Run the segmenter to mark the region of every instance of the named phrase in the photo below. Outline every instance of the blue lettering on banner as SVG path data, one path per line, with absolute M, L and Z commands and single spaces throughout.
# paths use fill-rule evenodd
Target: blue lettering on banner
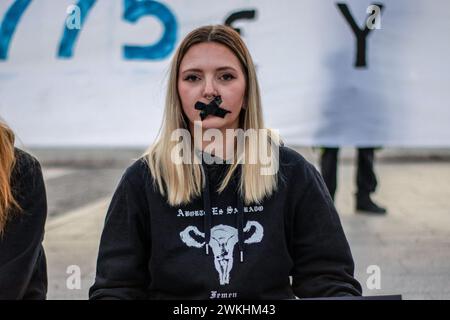
M 142 17 L 147 16 L 154 16 L 162 22 L 163 28 L 163 34 L 157 43 L 145 46 L 127 45 L 123 46 L 123 55 L 126 60 L 158 60 L 163 59 L 170 55 L 175 47 L 177 39 L 178 24 L 175 16 L 169 8 L 160 2 L 152 0 L 124 0 L 124 10 L 123 19 L 128 22 L 135 23 Z M 9 47 L 16 28 L 24 12 L 33 0 L 15 0 L 6 13 L 0 25 L 0 60 L 7 60 Z M 69 59 L 73 57 L 76 44 L 81 28 L 85 23 L 89 13 L 95 5 L 97 0 L 78 0 L 76 6 L 79 10 L 81 24 L 79 28 L 70 28 L 65 21 L 62 37 L 58 48 L 57 57 L 62 58 Z M 70 18 L 70 12 L 67 18 Z
M 79 34 L 80 29 L 69 29 L 65 23 L 62 39 L 59 46 L 58 55 L 59 58 L 72 58 L 73 54 L 74 47 Z M 89 12 L 95 4 L 97 0 L 81 0 L 75 5 L 80 8 L 81 22 L 81 27 L 83 26 Z
M 151 0 L 144 0 L 140 1 L 134 0 L 124 0 L 125 8 L 123 18 L 130 23 L 136 23 L 141 17 L 149 15 L 155 16 L 162 22 L 164 30 L 161 39 L 155 44 L 144 46 L 137 46 L 125 45 L 123 48 L 123 54 L 125 59 L 132 60 L 156 60 L 165 58 L 173 51 L 176 43 L 177 33 L 177 22 L 176 18 L 169 8 L 159 2 Z
M 8 55 L 9 46 L 18 23 L 24 12 L 30 4 L 32 0 L 16 0 L 10 7 L 7 11 L 0 26 L 0 60 L 6 60 Z

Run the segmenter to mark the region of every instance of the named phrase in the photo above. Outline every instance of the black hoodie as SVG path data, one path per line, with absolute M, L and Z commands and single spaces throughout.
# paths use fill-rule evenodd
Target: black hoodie
M 45 299 L 47 291 L 47 275 L 45 254 L 42 244 L 47 211 L 46 193 L 40 165 L 36 159 L 23 151 L 15 149 L 16 163 L 11 178 L 13 194 L 22 210 L 18 212 L 13 212 L 10 219 L 7 223 L 4 235 L 0 239 L 0 299 L 14 300 L 19 299 Z
M 328 296 L 361 295 L 361 286 L 353 277 L 354 265 L 350 249 L 331 198 L 318 171 L 295 151 L 281 146 L 278 190 L 260 204 L 244 206 L 237 192 L 237 175 L 220 195 L 216 191 L 229 165 L 223 164 L 204 165 L 207 181 L 203 196 L 186 205 L 171 207 L 154 186 L 152 177 L 144 159 L 140 159 L 127 169 L 118 186 L 107 213 L 99 250 L 95 283 L 90 289 L 90 299 L 217 299 L 221 298 L 242 299 L 291 299 L 296 297 L 321 297 Z

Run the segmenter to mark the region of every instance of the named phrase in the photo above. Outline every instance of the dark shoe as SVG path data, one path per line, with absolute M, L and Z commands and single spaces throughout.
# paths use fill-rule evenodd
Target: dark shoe
M 357 199 L 357 203 L 356 208 L 357 212 L 361 213 L 378 214 L 386 214 L 387 210 L 384 208 L 379 206 L 373 202 L 370 198 L 371 197 L 366 197 L 362 199 Z

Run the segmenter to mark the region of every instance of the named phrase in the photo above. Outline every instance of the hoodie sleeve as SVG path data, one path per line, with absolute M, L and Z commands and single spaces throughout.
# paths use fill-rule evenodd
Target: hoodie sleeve
M 148 233 L 147 222 L 149 213 L 142 180 L 125 173 L 120 182 L 114 194 L 108 210 L 102 235 L 98 255 L 96 276 L 94 285 L 90 288 L 89 299 L 146 299 L 148 295 L 148 289 L 150 282 L 150 274 L 148 270 L 148 264 L 150 253 L 150 237 Z
M 334 296 L 361 296 L 361 287 L 358 281 L 353 277 L 354 271 L 354 264 L 351 252 L 337 212 L 324 182 L 318 171 L 310 164 L 305 161 L 304 171 L 305 187 L 295 206 L 294 213 L 293 250 L 294 267 L 292 275 L 294 280 L 292 284 L 295 295 L 301 298 L 327 297 Z
M 42 244 L 47 213 L 46 193 L 41 169 L 39 162 L 27 154 L 19 151 L 17 163 L 12 175 L 13 189 L 16 199 L 22 210 L 13 214 L 11 219 L 7 223 L 4 236 L 0 240 L 0 299 L 14 300 L 19 299 L 45 299 L 47 290 L 47 278 L 45 256 Z

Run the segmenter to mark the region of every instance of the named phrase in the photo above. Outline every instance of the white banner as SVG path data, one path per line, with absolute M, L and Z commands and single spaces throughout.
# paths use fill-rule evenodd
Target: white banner
M 369 8 L 374 2 L 363 0 L 283 0 L 236 0 L 218 1 L 196 0 L 151 1 L 125 0 L 80 0 L 76 1 L 32 0 L 0 0 L 0 116 L 11 125 L 26 146 L 147 146 L 153 141 L 160 127 L 169 62 L 177 45 L 188 32 L 201 25 L 227 23 L 239 29 L 255 61 L 261 88 L 266 126 L 279 130 L 287 143 L 298 145 L 387 146 L 450 146 L 450 40 L 450 0 L 385 0 Z

